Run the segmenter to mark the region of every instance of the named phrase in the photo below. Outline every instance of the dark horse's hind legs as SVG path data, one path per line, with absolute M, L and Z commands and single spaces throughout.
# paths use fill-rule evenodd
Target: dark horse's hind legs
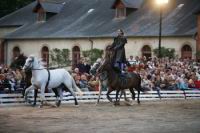
M 61 96 L 59 94 L 57 88 L 52 88 L 52 89 L 55 94 L 56 98 Z M 56 106 L 59 107 L 61 103 L 61 102 L 60 98 L 56 103 Z
M 118 95 L 119 95 L 120 90 L 116 90 L 116 100 L 114 104 L 115 105 L 119 105 Z
M 106 95 L 107 95 L 107 99 L 111 102 L 112 102 L 112 100 L 109 95 L 113 90 L 110 86 L 109 88 Z
M 132 94 L 132 100 L 135 100 L 135 93 L 133 89 L 134 88 L 131 88 L 129 89 Z
M 137 100 L 138 104 L 140 104 L 140 100 L 139 99 L 140 95 L 140 91 L 138 91 L 138 95 Z
M 65 90 L 70 92 L 72 96 L 74 96 L 75 105 L 78 105 L 77 98 L 76 100 L 75 94 L 74 94 L 70 91 L 71 90 L 66 87 L 64 87 Z

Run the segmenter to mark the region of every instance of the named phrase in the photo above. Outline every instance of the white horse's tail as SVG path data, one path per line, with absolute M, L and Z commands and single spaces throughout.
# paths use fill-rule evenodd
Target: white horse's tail
M 72 76 L 72 85 L 75 90 L 80 94 L 78 95 L 83 95 L 83 93 L 80 88 L 76 85 L 75 81 Z

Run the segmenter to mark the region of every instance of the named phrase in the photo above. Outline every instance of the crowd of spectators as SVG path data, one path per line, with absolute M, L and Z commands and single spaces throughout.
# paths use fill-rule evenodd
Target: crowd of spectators
M 24 86 L 23 77 L 24 77 L 22 71 L 19 69 L 12 69 L 8 66 L 4 65 L 0 65 L 0 93 L 9 93 L 21 91 Z
M 142 79 L 142 87 L 146 89 L 147 90 L 156 90 L 160 89 L 167 90 L 175 90 L 179 89 L 183 90 L 188 89 L 200 89 L 200 64 L 190 59 L 173 59 L 165 58 L 159 59 L 155 57 L 148 60 L 144 57 L 140 59 L 137 55 L 134 60 L 133 56 L 129 56 L 131 57 L 128 59 L 129 64 L 128 71 L 133 72 L 139 73 Z
M 125 71 L 139 73 L 142 79 L 142 87 L 149 91 L 156 90 L 176 90 L 181 89 L 179 90 L 192 89 L 200 89 L 200 63 L 194 61 L 189 59 L 173 59 L 165 58 L 159 59 L 155 57 L 147 60 L 145 56 L 141 58 L 137 56 L 136 57 L 130 56 L 128 60 L 127 66 Z M 82 91 L 99 91 L 99 77 L 90 74 L 90 69 L 91 67 L 88 60 L 82 58 L 76 66 L 71 72 L 72 77 L 74 78 L 77 85 Z M 5 65 L 0 65 L 0 93 L 4 92 L 9 93 L 21 91 L 24 86 L 24 77 L 22 72 L 19 68 L 14 70 Z

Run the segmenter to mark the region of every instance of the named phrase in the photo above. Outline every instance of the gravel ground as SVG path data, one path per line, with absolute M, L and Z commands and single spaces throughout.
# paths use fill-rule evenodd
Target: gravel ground
M 65 104 L 58 108 L 48 107 L 41 108 L 28 106 L 6 107 L 0 107 L 0 133 L 25 133 L 29 132 L 36 133 L 200 133 L 200 100 L 169 100 L 167 101 L 142 101 L 140 105 L 137 105 L 136 102 L 131 106 L 127 106 L 123 103 L 119 106 L 114 106 L 110 103 L 100 103 L 99 105 L 91 104 L 86 104 L 82 103 L 77 107 L 71 104 Z

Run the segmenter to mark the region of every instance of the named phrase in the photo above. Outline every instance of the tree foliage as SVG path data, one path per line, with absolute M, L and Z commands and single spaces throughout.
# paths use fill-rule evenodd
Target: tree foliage
M 101 58 L 103 54 L 103 50 L 97 49 L 95 47 L 95 49 L 83 51 L 83 56 L 87 58 L 89 58 L 91 64 L 92 62 L 92 64 L 99 58 Z
M 0 17 L 2 17 L 19 9 L 36 0 L 0 0 Z
M 51 61 L 50 66 L 59 67 L 64 67 L 69 66 L 71 62 L 69 58 L 69 49 L 61 49 L 55 48 L 51 50 L 50 51 L 50 55 Z
M 175 49 L 171 48 L 169 48 L 161 47 L 161 58 L 165 57 L 174 58 L 175 58 Z M 154 54 L 158 57 L 159 52 L 158 49 L 159 48 L 157 48 L 153 50 Z

